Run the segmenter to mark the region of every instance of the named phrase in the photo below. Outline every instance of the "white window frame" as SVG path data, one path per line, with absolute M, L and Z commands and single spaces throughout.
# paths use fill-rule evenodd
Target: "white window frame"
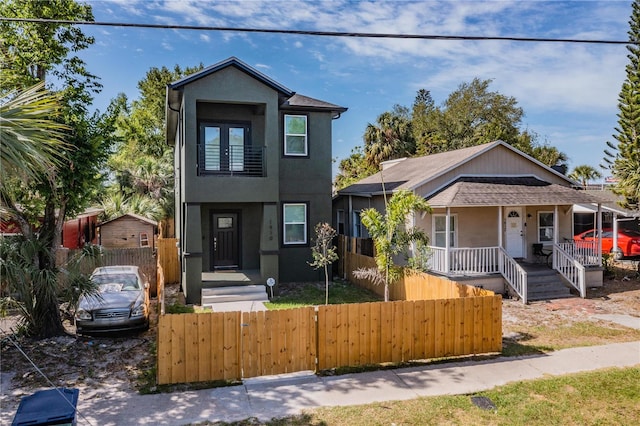
M 458 247 L 458 214 L 452 214 L 448 217 L 450 217 L 451 223 L 450 228 L 451 226 L 450 233 L 453 235 L 450 235 L 450 247 Z M 446 245 L 440 246 L 436 245 L 436 235 L 446 232 L 446 230 L 441 230 L 443 231 L 436 230 L 436 224 L 437 218 L 445 218 L 445 226 L 447 214 L 432 214 L 432 232 L 431 245 L 435 247 L 444 247 Z
M 537 211 L 537 235 L 538 243 L 547 244 L 552 244 L 554 240 L 554 231 L 555 233 L 554 226 L 555 222 L 554 211 Z M 551 226 L 541 226 L 541 215 L 546 214 L 551 215 Z M 550 239 L 546 240 L 541 240 L 541 231 L 544 229 L 550 231 Z M 544 233 L 547 234 L 549 233 Z
M 304 115 L 284 114 L 284 156 L 308 156 L 308 115 Z M 289 117 L 296 118 L 304 118 L 305 124 L 305 129 L 304 133 L 288 133 L 287 120 Z M 296 152 L 289 152 L 288 147 L 287 141 L 289 136 L 298 137 L 304 137 L 304 153 Z
M 140 247 L 149 247 L 150 245 L 149 240 L 148 233 L 144 232 L 141 232 L 139 235 L 139 239 Z
M 283 245 L 303 245 L 307 244 L 307 236 L 308 208 L 306 203 L 284 203 L 282 212 L 283 224 Z M 287 222 L 286 213 L 287 207 L 293 207 L 296 206 L 304 206 L 304 222 Z M 303 225 L 303 240 L 299 241 L 287 241 L 287 225 Z

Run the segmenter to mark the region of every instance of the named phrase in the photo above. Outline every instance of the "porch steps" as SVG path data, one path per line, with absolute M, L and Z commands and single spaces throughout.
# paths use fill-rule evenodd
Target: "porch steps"
M 528 279 L 527 286 L 528 290 L 527 299 L 531 301 L 548 300 L 553 299 L 573 297 L 569 287 L 565 285 L 561 276 L 557 271 L 550 269 L 543 269 L 545 270 L 528 271 Z
M 230 286 L 203 288 L 201 294 L 201 302 L 202 306 L 210 306 L 217 303 L 224 303 L 246 301 L 252 301 L 265 302 L 269 301 L 265 285 L 242 285 L 238 286 Z

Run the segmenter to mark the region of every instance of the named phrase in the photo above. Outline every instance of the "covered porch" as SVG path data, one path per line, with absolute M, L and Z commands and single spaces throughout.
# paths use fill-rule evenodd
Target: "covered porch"
M 586 297 L 586 287 L 602 285 L 602 265 L 601 241 L 591 243 L 581 242 L 576 244 L 573 240 L 572 207 L 578 203 L 595 203 L 597 207 L 597 228 L 602 228 L 602 211 L 597 199 L 574 189 L 564 186 L 545 183 L 534 178 L 502 178 L 476 179 L 461 179 L 434 195 L 426 197 L 433 209 L 432 214 L 414 218 L 415 225 L 431 231 L 428 266 L 432 272 L 450 277 L 476 279 L 491 276 L 500 278 L 523 302 L 527 304 L 533 282 L 529 265 L 544 264 L 559 274 L 556 281 L 565 283 L 574 288 L 581 297 Z M 534 244 L 543 249 L 543 255 L 534 251 Z

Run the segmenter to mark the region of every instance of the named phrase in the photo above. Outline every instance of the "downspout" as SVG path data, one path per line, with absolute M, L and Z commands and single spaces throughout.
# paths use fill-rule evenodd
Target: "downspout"
M 598 246 L 598 264 L 601 265 L 602 263 L 602 210 L 601 205 L 602 204 L 598 203 L 597 208 L 597 230 L 598 238 L 597 242 Z

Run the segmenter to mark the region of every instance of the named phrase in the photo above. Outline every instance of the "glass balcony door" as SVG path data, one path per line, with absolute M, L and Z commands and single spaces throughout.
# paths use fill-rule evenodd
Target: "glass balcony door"
M 203 123 L 201 126 L 200 138 L 201 136 L 201 157 L 200 166 L 205 173 L 214 173 L 243 172 L 245 168 L 245 150 L 249 143 L 250 126 L 246 124 L 216 123 Z

